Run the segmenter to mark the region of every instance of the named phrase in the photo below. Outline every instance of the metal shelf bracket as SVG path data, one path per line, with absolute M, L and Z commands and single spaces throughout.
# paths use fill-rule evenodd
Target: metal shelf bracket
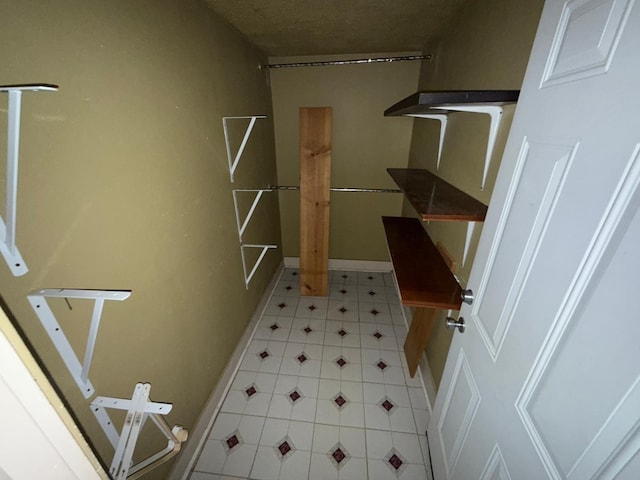
M 21 100 L 23 91 L 57 91 L 58 87 L 54 85 L 42 84 L 31 84 L 27 85 L 14 85 L 0 86 L 0 92 L 8 92 L 7 149 L 6 192 L 6 216 L 4 220 L 0 217 L 0 250 L 14 276 L 20 276 L 27 273 L 28 269 L 16 245 L 17 196 L 18 176 L 19 145 L 20 141 Z
M 444 140 L 446 134 L 447 122 L 448 118 L 447 113 L 440 113 L 428 114 L 406 114 L 406 116 L 414 117 L 419 118 L 439 120 L 440 124 L 440 135 L 437 162 L 436 170 L 439 170 L 440 161 L 443 148 Z
M 98 396 L 91 404 L 91 409 L 113 447 L 115 452 L 109 471 L 114 480 L 136 479 L 173 457 L 180 451 L 181 445 L 187 438 L 188 432 L 180 426 L 174 426 L 171 430 L 162 416 L 168 414 L 172 408 L 171 404 L 153 402 L 149 401 L 150 384 L 137 383 L 131 399 L 124 399 Z M 133 455 L 139 435 L 144 425 L 149 417 L 167 439 L 167 447 L 136 464 L 132 464 Z M 120 435 L 116 430 L 106 408 L 123 410 L 127 412 Z
M 232 191 L 236 216 L 239 240 L 242 244 L 243 239 L 242 236 L 248 225 L 262 196 L 266 192 L 274 191 L 271 189 L 238 189 Z M 257 192 L 255 196 L 252 204 L 247 214 L 243 220 L 242 216 L 239 210 L 238 199 L 238 192 Z
M 494 148 L 497 135 L 501 121 L 503 112 L 503 106 L 472 104 L 470 105 L 450 105 L 439 107 L 434 106 L 433 109 L 449 111 L 454 111 L 489 114 L 491 120 L 488 138 L 488 142 L 484 165 L 482 181 L 481 186 L 481 190 L 484 190 L 486 179 Z
M 464 266 L 468 255 L 471 240 L 476 226 L 476 222 L 469 221 L 467 225 L 467 229 L 466 234 L 463 254 L 462 261 L 462 266 Z
M 253 116 L 223 117 L 223 125 L 228 162 L 229 164 L 230 177 L 232 184 L 234 181 L 234 174 L 245 148 L 256 121 L 258 119 L 265 119 L 266 115 L 257 115 Z M 235 155 L 232 152 L 232 148 L 230 142 L 228 128 L 228 121 L 237 119 L 250 119 L 250 121 L 243 137 L 243 139 Z
M 123 301 L 131 295 L 131 291 L 101 290 L 49 289 L 39 289 L 28 293 L 27 298 L 60 355 L 79 388 L 85 398 L 91 397 L 95 390 L 88 377 L 90 367 L 94 351 L 101 315 L 105 300 L 112 300 Z M 95 300 L 91 322 L 86 345 L 83 363 L 80 362 L 46 300 L 47 297 L 86 299 L 91 299 Z
M 250 282 L 256 271 L 269 249 L 276 249 L 278 245 L 248 244 L 241 244 L 241 254 L 244 276 L 245 281 L 245 285 L 247 289 Z M 245 256 L 245 248 L 256 248 L 261 249 L 261 253 L 248 274 L 247 272 L 247 262 Z

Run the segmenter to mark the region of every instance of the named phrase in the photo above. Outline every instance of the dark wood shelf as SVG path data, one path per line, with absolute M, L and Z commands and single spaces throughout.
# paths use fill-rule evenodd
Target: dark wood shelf
M 423 220 L 452 221 L 484 221 L 487 210 L 487 206 L 435 175 L 424 169 L 404 169 L 388 168 L 388 172 L 412 205 L 420 215 Z
M 389 250 L 400 292 L 402 304 L 417 307 L 438 308 L 459 310 L 461 303 L 461 287 L 451 272 L 437 248 L 433 243 L 419 220 L 413 218 L 397 217 L 382 217 Z
M 497 106 L 516 103 L 519 96 L 519 90 L 473 90 L 469 91 L 426 91 L 418 92 L 402 100 L 385 110 L 384 116 L 398 116 L 410 114 L 431 113 L 443 113 L 442 109 L 434 110 L 430 110 L 434 107 L 458 106 L 475 104 L 492 105 Z

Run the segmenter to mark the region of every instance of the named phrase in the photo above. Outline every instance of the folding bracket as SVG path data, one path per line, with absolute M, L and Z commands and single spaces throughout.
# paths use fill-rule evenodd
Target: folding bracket
M 487 175 L 493 152 L 498 131 L 502 117 L 503 111 L 502 106 L 490 105 L 450 105 L 439 107 L 434 106 L 430 108 L 441 110 L 489 114 L 491 120 L 488 138 L 488 142 L 481 186 L 481 190 L 484 190 Z
M 234 204 L 236 215 L 237 225 L 239 237 L 239 240 L 242 244 L 242 236 L 248 225 L 259 202 L 264 192 L 269 192 L 274 191 L 271 189 L 240 189 L 236 190 L 233 190 L 233 196 Z M 241 215 L 239 209 L 237 192 L 257 192 L 252 204 L 244 220 L 241 220 Z
M 247 244 L 241 244 L 241 254 L 244 276 L 246 289 L 248 286 L 258 267 L 269 249 L 276 249 L 277 245 L 248 244 Z M 262 249 L 260 254 L 258 258 L 250 271 L 247 275 L 247 266 L 245 256 L 245 248 L 257 248 Z
M 414 117 L 419 118 L 439 120 L 440 124 L 440 136 L 438 153 L 436 170 L 439 170 L 439 168 L 446 130 L 448 117 L 446 111 L 445 113 L 423 114 L 406 114 L 406 116 Z
M 173 405 L 166 403 L 149 402 L 150 384 L 137 383 L 135 387 L 131 400 L 98 396 L 91 404 L 91 409 L 113 447 L 115 452 L 110 468 L 109 473 L 115 480 L 136 479 L 173 457 L 179 452 L 181 445 L 187 438 L 188 432 L 180 426 L 169 427 L 161 415 L 167 415 L 171 410 Z M 133 466 L 132 460 L 138 437 L 148 417 L 167 439 L 167 447 Z M 127 411 L 122 431 L 118 434 L 106 410 L 107 408 Z
M 0 250 L 14 276 L 20 276 L 27 273 L 28 269 L 16 245 L 17 194 L 18 178 L 18 169 L 20 134 L 21 100 L 23 91 L 55 91 L 59 88 L 55 85 L 41 84 L 30 84 L 26 85 L 14 85 L 0 86 L 0 92 L 8 92 L 7 151 L 6 189 L 6 217 L 4 221 L 0 216 Z
M 223 126 L 228 160 L 230 173 L 230 177 L 232 184 L 234 181 L 234 174 L 245 148 L 253 128 L 257 119 L 265 119 L 266 115 L 257 115 L 253 116 L 223 117 Z M 250 119 L 250 121 L 241 143 L 235 155 L 232 152 L 228 131 L 228 121 L 235 119 Z
M 27 297 L 39 319 L 61 356 L 68 369 L 85 398 L 89 398 L 95 391 L 88 377 L 90 366 L 92 359 L 103 307 L 105 300 L 112 300 L 123 301 L 131 295 L 131 291 L 99 290 L 51 289 L 39 289 L 29 293 Z M 81 364 L 47 302 L 46 297 L 89 299 L 95 300 L 94 306 L 84 357 L 83 363 Z

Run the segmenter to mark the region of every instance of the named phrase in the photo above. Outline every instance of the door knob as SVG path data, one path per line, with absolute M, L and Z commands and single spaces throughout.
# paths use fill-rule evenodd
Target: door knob
M 473 303 L 474 297 L 473 291 L 470 289 L 465 289 L 467 290 L 462 290 L 461 295 L 461 301 L 467 304 L 470 305 Z
M 456 320 L 451 317 L 447 317 L 446 319 L 447 325 L 446 324 L 447 329 L 453 329 L 457 328 L 460 333 L 464 333 L 465 329 L 465 322 L 463 317 L 460 317 Z

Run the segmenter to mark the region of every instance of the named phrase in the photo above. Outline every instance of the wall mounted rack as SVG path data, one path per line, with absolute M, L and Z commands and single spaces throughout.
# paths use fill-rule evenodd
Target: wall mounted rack
M 19 153 L 21 108 L 22 92 L 27 91 L 57 91 L 59 86 L 47 84 L 0 85 L 0 92 L 8 92 L 7 147 L 6 194 L 6 216 L 4 220 L 0 216 L 0 250 L 14 276 L 20 276 L 27 273 L 28 269 L 23 258 L 16 245 L 17 196 Z
M 114 456 L 109 471 L 114 480 L 136 479 L 170 459 L 178 453 L 182 443 L 187 440 L 188 432 L 180 426 L 169 427 L 163 417 L 171 411 L 173 405 L 166 403 L 149 402 L 150 384 L 137 383 L 131 399 L 124 399 L 98 396 L 91 404 L 91 408 L 98 422 L 115 450 Z M 167 440 L 167 445 L 164 449 L 136 464 L 132 464 L 133 455 L 139 435 L 148 418 L 151 419 L 156 426 Z M 127 411 L 121 433 L 117 432 L 106 409 L 115 409 Z
M 442 115 L 451 112 L 466 112 L 486 114 L 490 116 L 490 125 L 481 186 L 484 190 L 487 175 L 503 113 L 503 106 L 516 103 L 519 96 L 519 90 L 475 90 L 473 91 L 430 91 L 418 92 L 402 100 L 389 108 L 384 112 L 384 116 L 408 116 L 422 118 L 433 118 L 433 115 Z M 446 131 L 447 122 L 437 117 L 441 122 L 440 145 L 438 157 L 438 167 L 444 138 Z
M 29 293 L 27 298 L 64 362 L 79 388 L 85 398 L 91 397 L 95 390 L 88 377 L 95 346 L 101 316 L 105 300 L 123 301 L 131 295 L 131 291 L 58 289 L 38 289 Z M 49 305 L 46 298 L 67 298 L 95 300 L 94 307 L 82 364 L 80 362 Z

